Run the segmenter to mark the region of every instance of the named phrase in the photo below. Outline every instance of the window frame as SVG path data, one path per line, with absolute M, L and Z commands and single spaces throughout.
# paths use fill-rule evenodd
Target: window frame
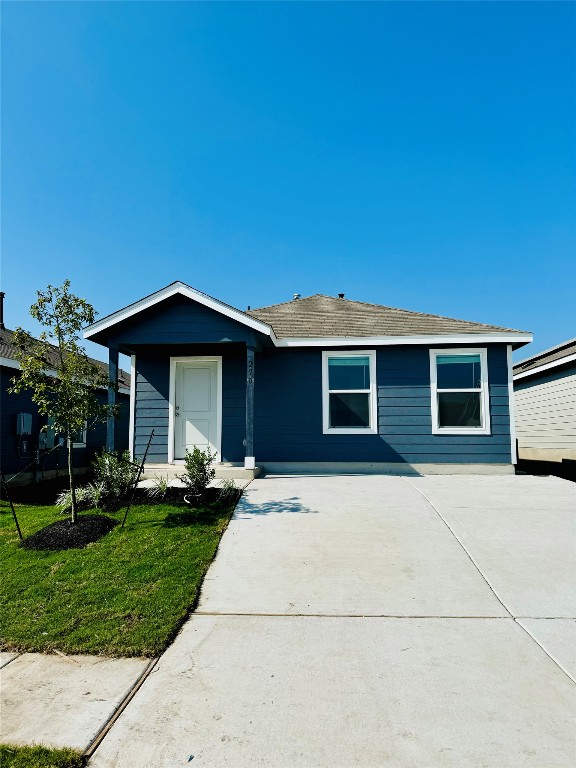
M 82 430 L 82 441 L 77 441 L 72 443 L 72 447 L 75 448 L 86 448 L 87 444 L 86 440 L 87 434 L 87 421 L 85 421 L 84 426 Z
M 344 350 L 334 351 L 324 350 L 322 354 L 322 397 L 323 419 L 323 434 L 354 435 L 378 434 L 377 415 L 376 350 Z M 370 427 L 330 427 L 329 393 L 364 393 L 369 395 L 369 411 Z M 329 390 L 329 359 L 338 357 L 369 357 L 370 389 L 366 390 L 355 389 L 351 390 Z
M 430 349 L 430 381 L 432 424 L 432 433 L 442 435 L 491 435 L 489 389 L 487 348 L 444 348 L 442 349 Z M 465 426 L 461 427 L 441 427 L 439 423 L 438 394 L 445 392 L 480 392 L 480 411 L 482 424 L 478 427 Z M 451 389 L 437 387 L 437 357 L 446 355 L 480 355 L 480 363 L 481 384 L 479 388 L 459 388 Z

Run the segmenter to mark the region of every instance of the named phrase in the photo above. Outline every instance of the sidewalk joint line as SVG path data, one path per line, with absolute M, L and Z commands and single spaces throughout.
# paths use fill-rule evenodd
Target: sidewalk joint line
M 404 475 L 403 479 L 422 496 L 442 521 L 464 551 L 473 565 L 484 580 L 494 595 L 516 624 L 541 648 L 548 657 L 572 682 L 576 683 L 576 680 L 532 634 L 527 628 L 522 625 L 518 619 L 510 610 L 498 593 L 473 557 L 464 544 L 451 527 L 440 511 L 427 495 L 419 488 L 415 485 Z
M 225 612 L 195 611 L 191 616 L 235 617 L 290 618 L 325 618 L 329 619 L 342 618 L 382 618 L 405 619 L 467 619 L 512 620 L 513 616 L 491 615 L 484 616 L 474 615 L 458 615 L 388 614 L 376 614 L 360 613 L 356 614 L 298 613 L 261 613 L 239 612 Z
M 14 656 L 6 661 L 2 664 L 0 665 L 0 669 L 4 669 L 7 666 L 17 658 L 24 654 L 22 653 L 24 652 L 14 652 L 15 654 Z M 8 653 L 10 653 L 9 650 Z
M 89 761 L 110 730 L 131 701 L 135 695 L 159 662 L 160 657 L 154 657 L 150 661 L 107 720 L 103 724 L 98 731 L 85 750 L 83 756 Z
M 520 620 L 515 620 L 516 622 L 532 639 L 546 654 L 551 660 L 555 662 L 558 667 L 569 677 L 569 679 L 576 683 L 576 678 L 552 655 L 532 633 L 529 629 L 522 624 Z

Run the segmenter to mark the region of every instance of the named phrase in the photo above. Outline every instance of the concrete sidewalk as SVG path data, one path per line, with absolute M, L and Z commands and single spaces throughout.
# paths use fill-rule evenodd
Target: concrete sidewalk
M 440 476 L 403 479 L 398 477 L 283 477 L 257 479 L 248 489 L 226 533 L 204 585 L 199 607 L 89 761 L 92 768 L 169 768 L 190 762 L 195 766 L 267 766 L 313 768 L 449 767 L 536 766 L 543 768 L 572 768 L 575 762 L 576 633 L 574 524 L 576 501 L 575 486 L 556 478 Z
M 113 659 L 97 656 L 2 653 L 1 666 L 2 709 L 0 742 L 19 745 L 39 743 L 45 746 L 64 747 L 85 751 L 115 712 L 119 705 L 150 663 L 150 659 Z

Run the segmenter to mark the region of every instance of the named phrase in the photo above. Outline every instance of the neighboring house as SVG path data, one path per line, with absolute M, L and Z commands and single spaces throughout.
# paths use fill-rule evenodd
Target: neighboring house
M 302 469 L 441 472 L 446 471 L 513 472 L 515 440 L 511 432 L 512 350 L 532 341 L 531 334 L 496 326 L 458 320 L 321 295 L 302 298 L 256 310 L 240 311 L 181 282 L 176 282 L 96 322 L 85 331 L 85 337 L 109 348 L 110 368 L 116 367 L 119 351 L 132 357 L 131 422 L 130 447 L 136 457 L 142 456 L 153 428 L 155 433 L 147 462 L 166 467 L 182 462 L 186 451 L 195 445 L 216 450 L 221 463 L 241 464 L 251 473 L 257 463 L 270 471 L 297 471 Z
M 34 479 L 47 479 L 62 474 L 67 474 L 67 451 L 65 446 L 58 448 L 58 437 L 51 429 L 41 430 L 48 422 L 47 417 L 39 415 L 37 407 L 32 401 L 30 390 L 14 394 L 8 392 L 13 377 L 18 375 L 20 366 L 16 359 L 16 350 L 13 340 L 13 332 L 0 326 L 0 466 L 8 480 L 25 469 L 13 482 L 22 484 Z M 74 445 L 74 468 L 81 472 L 89 467 L 94 454 L 105 446 L 107 428 L 105 423 L 99 423 L 78 435 Z M 118 401 L 121 405 L 121 413 L 116 429 L 118 450 L 125 450 L 128 446 L 130 376 L 123 371 L 119 371 L 119 384 Z M 107 402 L 108 396 L 107 390 L 103 389 L 97 396 L 102 403 Z M 107 374 L 108 366 L 100 361 L 92 360 Z M 58 352 L 54 346 L 54 356 Z
M 514 379 L 516 426 L 519 458 L 532 461 L 560 462 L 564 460 L 576 460 L 576 339 L 572 339 L 524 360 L 514 365 Z

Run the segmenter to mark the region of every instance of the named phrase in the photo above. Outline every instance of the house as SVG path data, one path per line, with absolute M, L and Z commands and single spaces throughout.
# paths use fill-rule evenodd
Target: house
M 305 470 L 401 472 L 513 472 L 515 441 L 510 415 L 512 388 L 511 351 L 531 341 L 530 333 L 355 301 L 344 298 L 316 295 L 244 312 L 180 282 L 176 282 L 94 323 L 85 332 L 85 337 L 108 348 L 111 371 L 116 367 L 119 353 L 131 355 L 130 447 L 135 457 L 141 457 L 154 429 L 148 462 L 156 468 L 177 465 L 194 445 L 216 451 L 219 462 L 243 467 L 249 474 L 259 465 L 269 471 L 301 471 Z M 108 442 L 114 443 L 114 424 L 109 425 Z
M 67 450 L 65 446 L 58 447 L 59 442 L 53 430 L 42 430 L 47 423 L 47 417 L 39 415 L 37 407 L 32 401 L 31 392 L 9 393 L 13 377 L 18 375 L 20 366 L 16 358 L 16 348 L 13 342 L 13 331 L 6 329 L 0 319 L 0 466 L 2 471 L 13 484 L 25 484 L 33 480 L 49 479 L 62 474 L 67 474 Z M 107 428 L 105 423 L 100 423 L 78 435 L 74 447 L 73 458 L 75 470 L 80 474 L 89 468 L 94 454 L 105 446 Z M 117 450 L 128 449 L 130 376 L 122 370 L 118 372 L 118 392 L 116 396 L 121 407 L 121 413 L 115 428 Z M 103 403 L 107 402 L 108 392 L 104 389 L 98 393 L 98 399 Z M 107 365 L 99 361 L 90 359 L 107 373 Z M 58 352 L 54 346 L 54 356 Z
M 565 462 L 576 461 L 576 339 L 571 339 L 515 364 L 513 371 L 518 452 L 520 459 L 532 462 Z

